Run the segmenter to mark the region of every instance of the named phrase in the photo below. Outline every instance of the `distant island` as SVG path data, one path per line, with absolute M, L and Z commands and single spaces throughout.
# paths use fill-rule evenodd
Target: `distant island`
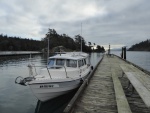
M 128 50 L 129 51 L 150 51 L 150 39 L 145 40 L 147 41 L 143 41 L 137 44 L 131 46 Z
M 66 34 L 58 34 L 55 29 L 48 29 L 48 31 L 45 36 L 45 37 L 40 40 L 35 40 L 27 38 L 15 37 L 8 36 L 6 35 L 0 34 L 0 51 L 42 51 L 46 52 L 47 51 L 48 43 L 48 38 L 49 40 L 49 46 L 50 52 L 57 52 L 52 50 L 54 50 L 53 48 L 58 51 L 61 51 L 55 47 L 61 47 L 59 46 L 66 48 L 67 51 L 81 51 L 81 39 L 82 41 L 82 51 L 85 52 L 104 52 L 105 50 L 103 46 L 97 45 L 96 49 L 93 49 L 91 48 L 97 44 L 93 43 L 94 45 L 90 42 L 87 43 L 82 36 L 78 35 L 76 35 L 75 34 L 74 39 L 69 36 Z

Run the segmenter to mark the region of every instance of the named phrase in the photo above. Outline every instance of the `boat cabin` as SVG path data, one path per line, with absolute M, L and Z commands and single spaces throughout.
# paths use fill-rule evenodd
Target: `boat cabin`
M 80 68 L 81 67 L 89 64 L 89 57 L 85 57 L 80 55 L 79 57 L 79 55 L 77 56 L 73 55 L 75 56 L 71 55 L 73 56 L 64 56 L 66 55 L 62 56 L 58 55 L 56 56 L 50 57 L 48 63 L 48 68 L 59 67 L 57 68 L 62 67 L 67 67 L 76 68 Z
M 50 57 L 49 58 L 47 66 L 47 68 L 45 68 L 41 69 L 39 75 L 44 75 L 43 79 L 47 77 L 48 79 L 48 77 L 54 79 L 62 78 L 75 77 L 84 76 L 88 74 L 91 69 L 91 67 L 88 54 L 84 55 L 85 54 L 75 54 L 71 53 L 73 54 L 65 54 L 57 55 Z

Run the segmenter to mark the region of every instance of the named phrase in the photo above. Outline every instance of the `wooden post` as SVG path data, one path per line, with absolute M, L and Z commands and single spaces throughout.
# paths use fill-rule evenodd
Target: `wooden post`
M 126 61 L 126 47 L 124 47 L 124 58 Z
M 109 43 L 108 55 L 110 55 L 110 45 Z
M 121 58 L 123 58 L 123 48 L 122 46 Z

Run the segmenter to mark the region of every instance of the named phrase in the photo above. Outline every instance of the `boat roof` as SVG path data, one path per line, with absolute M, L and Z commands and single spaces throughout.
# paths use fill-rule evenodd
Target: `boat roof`
M 51 59 L 55 58 L 56 60 L 56 58 L 59 59 L 71 59 L 76 60 L 86 58 L 89 56 L 87 53 L 81 52 L 68 52 L 64 53 L 60 53 L 54 56 L 48 58 Z

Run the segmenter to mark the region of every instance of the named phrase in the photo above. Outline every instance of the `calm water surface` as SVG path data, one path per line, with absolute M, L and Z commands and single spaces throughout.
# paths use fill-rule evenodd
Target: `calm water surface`
M 126 59 L 131 62 L 149 71 L 150 71 L 150 52 L 135 51 L 134 52 L 132 51 L 127 51 L 126 55 L 127 54 L 126 58 L 127 57 Z M 122 51 L 112 51 L 111 53 L 115 54 L 119 56 L 120 56 L 121 52 Z
M 61 113 L 69 101 L 72 97 L 75 92 L 75 91 L 65 95 L 59 97 L 44 103 L 42 103 L 35 98 L 35 97 L 28 86 L 23 86 L 16 84 L 15 83 L 15 78 L 19 76 L 26 77 L 29 75 L 28 67 L 27 66 L 29 62 L 29 56 L 13 56 L 9 57 L 0 57 L 0 113 Z M 41 66 L 46 65 L 46 57 L 42 55 L 35 55 L 37 56 L 32 56 L 31 62 L 35 64 L 36 65 Z M 91 63 L 95 66 L 102 56 L 102 54 L 96 53 L 95 54 L 91 54 Z M 41 69 L 39 68 L 38 67 L 37 72 Z

